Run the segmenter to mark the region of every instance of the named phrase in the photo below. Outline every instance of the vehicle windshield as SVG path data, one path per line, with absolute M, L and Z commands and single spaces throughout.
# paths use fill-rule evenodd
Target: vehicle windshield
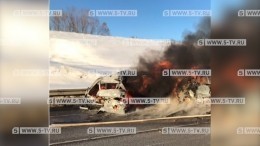
M 103 83 L 105 84 L 101 84 L 100 87 L 101 90 L 106 89 L 116 89 L 117 85 L 116 83 Z

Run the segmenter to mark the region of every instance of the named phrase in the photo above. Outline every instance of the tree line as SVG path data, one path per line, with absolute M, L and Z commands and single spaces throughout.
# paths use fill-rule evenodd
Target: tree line
M 62 16 L 54 16 L 50 17 L 50 30 L 57 31 L 73 32 L 80 33 L 88 34 L 103 35 L 110 35 L 110 30 L 106 22 L 102 22 L 102 24 L 97 17 L 95 17 L 89 16 L 89 10 L 85 9 L 67 8 L 69 9 L 63 10 L 62 11 Z

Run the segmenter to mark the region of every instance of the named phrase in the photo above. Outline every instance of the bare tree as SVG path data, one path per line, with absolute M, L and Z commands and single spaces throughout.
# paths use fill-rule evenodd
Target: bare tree
M 99 20 L 97 19 L 89 19 L 90 21 L 89 20 L 88 30 L 90 31 L 87 31 L 91 34 L 97 34 L 97 30 L 99 26 Z
M 61 26 L 60 22 L 61 24 L 61 18 L 59 17 L 52 17 L 54 18 L 50 20 L 53 25 L 50 26 L 52 26 L 54 30 L 60 31 L 61 30 L 60 26 Z
M 81 12 L 81 16 L 80 14 L 79 18 L 80 16 L 79 21 L 79 28 L 78 28 L 80 33 L 86 33 L 87 32 L 88 18 L 88 11 L 87 10 L 83 10 L 82 8 Z
M 103 22 L 98 31 L 98 35 L 106 35 L 104 36 L 110 35 L 110 31 L 107 25 L 107 23 Z

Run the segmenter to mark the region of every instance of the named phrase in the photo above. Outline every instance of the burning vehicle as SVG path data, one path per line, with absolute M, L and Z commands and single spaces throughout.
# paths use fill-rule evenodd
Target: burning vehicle
M 90 108 L 99 108 L 99 113 L 102 112 L 107 112 L 111 113 L 124 114 L 127 109 L 127 104 L 124 103 L 124 98 L 128 97 L 127 96 L 127 93 L 125 87 L 122 82 L 123 78 L 117 75 L 109 75 L 111 76 L 106 76 L 98 78 L 90 87 L 86 90 L 85 97 L 91 99 L 95 101 L 95 104 L 87 105 L 89 109 Z
M 148 98 L 147 91 L 151 92 L 153 82 L 151 82 L 153 76 L 149 75 L 143 75 L 135 77 L 130 77 L 115 75 L 100 77 L 94 81 L 92 85 L 86 90 L 85 97 L 95 101 L 95 103 L 86 105 L 88 109 L 99 108 L 98 113 L 108 112 L 109 113 L 122 114 L 126 114 L 127 112 L 136 110 L 137 108 L 141 109 L 153 105 L 144 105 L 140 104 L 136 105 L 127 103 L 128 99 L 133 98 L 136 96 L 144 98 Z M 179 78 L 181 81 L 176 82 L 174 88 L 170 94 L 165 94 L 172 98 L 177 98 L 180 103 L 193 99 L 198 100 L 203 100 L 210 97 L 210 77 L 186 77 L 184 78 Z M 139 90 L 133 89 L 135 87 L 139 88 Z M 141 87 L 136 85 L 140 84 Z

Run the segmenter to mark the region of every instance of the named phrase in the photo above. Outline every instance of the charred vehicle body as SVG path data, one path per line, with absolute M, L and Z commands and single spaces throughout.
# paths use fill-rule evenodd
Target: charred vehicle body
M 122 82 L 123 78 L 119 76 L 115 75 L 109 75 L 111 76 L 106 76 L 98 78 L 90 87 L 86 90 L 85 97 L 90 99 L 95 100 L 95 104 L 87 105 L 85 105 L 89 108 L 99 108 L 99 112 L 107 112 L 111 113 L 124 114 L 127 110 L 128 106 L 124 103 L 124 99 L 127 98 L 127 92 Z

